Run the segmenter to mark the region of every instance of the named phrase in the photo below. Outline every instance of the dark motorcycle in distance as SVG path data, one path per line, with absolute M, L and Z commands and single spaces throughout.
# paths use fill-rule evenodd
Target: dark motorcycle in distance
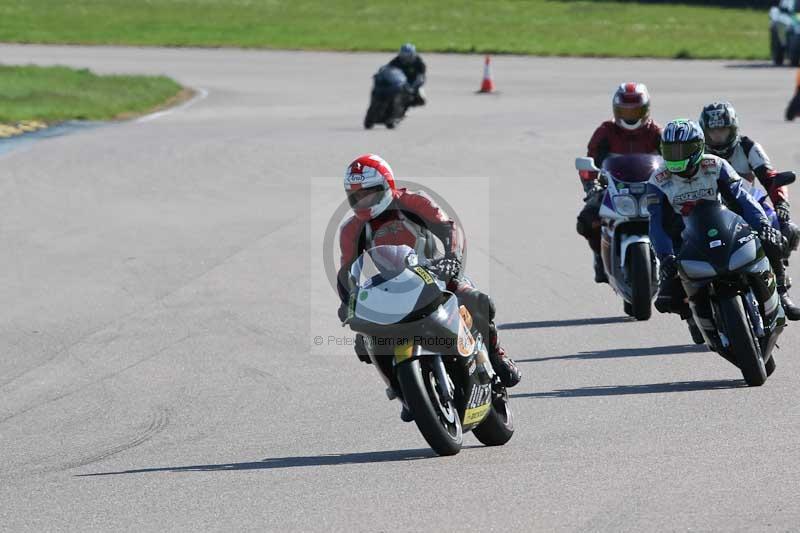
M 774 287 L 775 282 L 769 261 L 755 232 L 741 217 L 717 201 L 699 201 L 684 219 L 683 242 L 678 258 L 679 272 L 693 316 L 708 347 L 739 368 L 748 386 L 761 386 L 775 370 L 774 351 L 777 341 L 785 326 L 785 315 Z M 794 173 L 786 172 L 776 176 L 776 183 L 787 184 L 794 181 Z
M 373 86 L 370 103 L 364 121 L 364 127 L 369 130 L 376 124 L 383 123 L 387 128 L 392 129 L 404 118 L 412 97 L 408 89 L 407 78 L 401 69 L 387 65 L 380 68 L 378 72 L 373 76 Z
M 364 345 L 370 359 L 387 386 L 387 396 L 391 399 L 399 398 L 413 418 L 420 432 L 434 451 L 440 455 L 455 455 L 460 451 L 464 432 L 471 430 L 479 441 L 488 446 L 504 445 L 514 434 L 514 423 L 507 393 L 492 368 L 484 341 L 469 312 L 436 276 L 434 267 L 421 265 L 414 250 L 408 246 L 381 245 L 365 251 L 351 267 L 349 313 L 344 323 L 365 338 Z

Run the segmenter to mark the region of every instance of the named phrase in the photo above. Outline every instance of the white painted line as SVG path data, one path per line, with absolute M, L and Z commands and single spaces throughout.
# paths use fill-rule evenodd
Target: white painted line
M 161 111 L 149 114 L 136 119 L 137 124 L 151 121 L 181 110 L 185 109 L 206 98 L 209 93 L 207 90 L 200 88 L 195 96 L 186 102 L 178 106 Z

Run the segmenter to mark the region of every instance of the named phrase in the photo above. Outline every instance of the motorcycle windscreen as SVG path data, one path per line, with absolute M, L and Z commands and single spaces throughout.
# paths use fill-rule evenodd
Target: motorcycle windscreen
M 678 258 L 683 261 L 704 261 L 710 263 L 719 275 L 728 272 L 732 258 L 740 248 L 748 248 L 752 246 L 749 242 L 753 239 L 750 226 L 737 214 L 727 209 L 720 202 L 704 201 L 699 201 L 688 216 L 684 218 L 685 228 L 682 234 L 683 245 Z
M 631 154 L 627 155 L 618 155 L 607 158 L 603 163 L 603 171 L 618 181 L 629 183 L 639 183 L 648 181 L 652 173 L 659 168 L 661 162 L 660 157 L 650 154 Z
M 351 268 L 351 275 L 356 287 L 355 317 L 361 320 L 380 325 L 397 324 L 420 316 L 438 306 L 442 297 L 442 292 L 435 279 L 428 271 L 418 264 L 414 250 L 406 245 L 383 245 L 368 250 L 361 255 Z

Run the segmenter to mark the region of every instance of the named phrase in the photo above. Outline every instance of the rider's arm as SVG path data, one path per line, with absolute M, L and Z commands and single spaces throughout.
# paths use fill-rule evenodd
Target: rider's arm
M 720 192 L 726 200 L 732 200 L 736 202 L 741 209 L 741 215 L 749 225 L 755 229 L 759 228 L 764 223 L 769 224 L 768 219 L 762 207 L 747 191 L 742 185 L 742 179 L 728 162 L 723 160 L 721 163 L 718 180 L 718 187 Z
M 749 165 L 753 172 L 769 195 L 770 198 L 774 204 L 788 200 L 788 191 L 786 186 L 774 187 L 774 177 L 777 173 L 774 168 L 769 158 L 761 145 L 747 137 L 742 137 L 742 146 L 748 158 Z
M 649 230 L 649 234 L 654 250 L 659 258 L 674 254 L 672 241 L 663 226 L 664 220 L 664 209 L 670 208 L 666 195 L 655 185 L 648 183 L 646 194 L 648 209 L 650 215 Z
M 349 271 L 353 263 L 357 258 L 361 251 L 361 247 L 360 242 L 363 225 L 354 217 L 350 217 L 341 227 L 339 233 L 339 240 L 341 256 L 340 261 L 340 268 L 337 274 L 337 290 L 341 300 L 346 301 L 349 297 L 350 288 L 349 283 Z
M 596 166 L 600 168 L 604 160 L 610 152 L 610 145 L 608 135 L 608 127 L 607 123 L 603 123 L 594 132 L 588 144 L 587 156 L 593 158 Z M 596 175 L 591 179 L 596 179 Z
M 401 209 L 412 213 L 419 217 L 425 225 L 442 243 L 446 254 L 461 258 L 465 247 L 465 240 L 461 228 L 426 194 L 417 192 L 413 193 L 406 192 L 397 200 Z

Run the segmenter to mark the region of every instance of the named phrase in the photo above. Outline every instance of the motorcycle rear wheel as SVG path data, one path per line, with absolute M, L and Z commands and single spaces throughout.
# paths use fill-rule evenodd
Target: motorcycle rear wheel
M 482 423 L 473 429 L 473 433 L 478 440 L 483 444 L 487 446 L 494 446 L 503 445 L 509 441 L 513 435 L 514 431 L 514 423 L 513 416 L 508 399 L 508 394 L 505 388 L 501 387 L 501 394 L 496 394 L 493 400 L 489 413 Z
M 458 412 L 452 401 L 442 401 L 436 388 L 436 375 L 430 365 L 419 359 L 413 359 L 399 365 L 396 369 L 397 378 L 406 404 L 414 415 L 414 420 L 421 434 L 436 453 L 444 456 L 455 455 L 460 451 L 463 440 L 462 426 Z
M 761 355 L 760 347 L 756 341 L 751 324 L 747 316 L 740 296 L 734 296 L 719 300 L 719 308 L 723 324 L 730 344 L 729 349 L 737 360 L 745 382 L 750 386 L 760 386 L 764 384 L 767 378 L 767 371 Z

